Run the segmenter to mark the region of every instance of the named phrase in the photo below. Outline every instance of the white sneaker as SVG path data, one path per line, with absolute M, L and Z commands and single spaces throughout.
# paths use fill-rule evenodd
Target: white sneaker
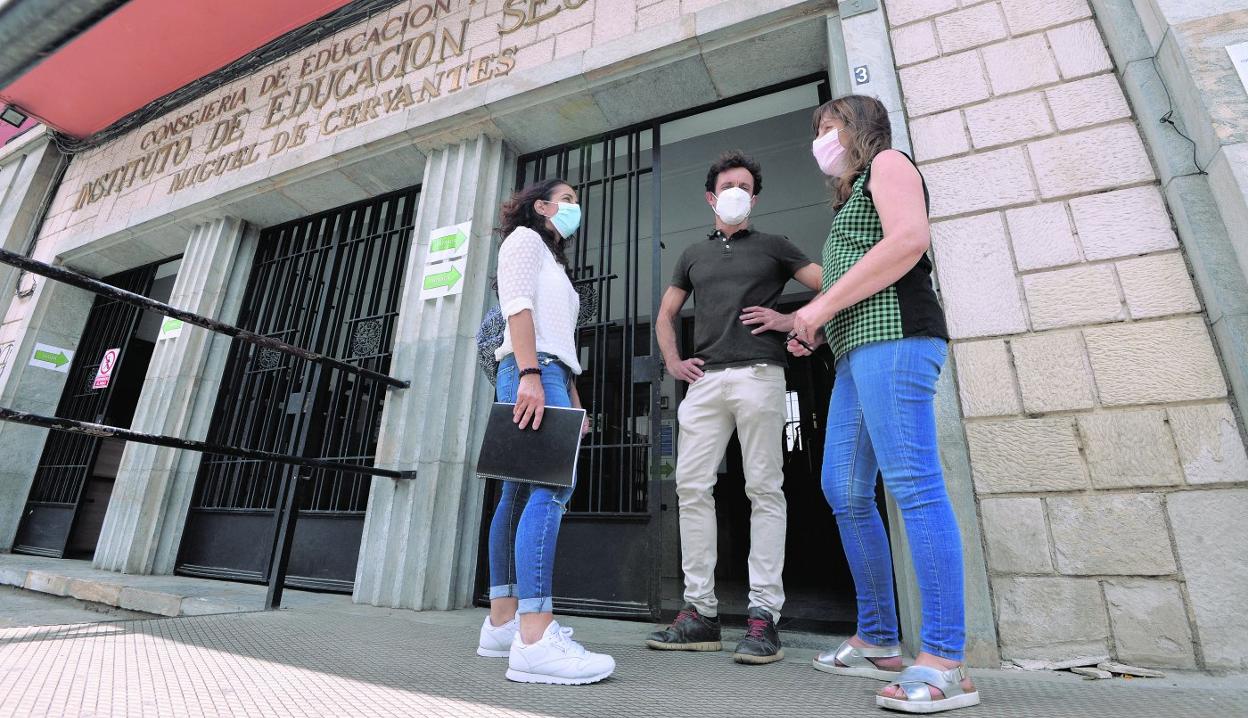
M 509 657 L 509 670 L 505 673 L 508 679 L 516 682 L 567 685 L 580 685 L 598 682 L 608 677 L 614 670 L 616 661 L 609 655 L 589 652 L 580 644 L 571 638 L 574 629 L 561 627 L 553 620 L 541 640 L 526 646 L 517 632 L 512 644 Z
M 480 630 L 479 645 L 476 652 L 480 656 L 484 657 L 505 658 L 509 656 L 511 644 L 518 631 L 518 623 L 516 617 L 501 626 L 496 627 L 492 625 L 489 615 L 487 615 Z

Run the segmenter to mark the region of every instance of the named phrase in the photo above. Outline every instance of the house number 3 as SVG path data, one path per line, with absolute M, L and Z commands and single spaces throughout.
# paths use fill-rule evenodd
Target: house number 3
M 868 66 L 862 65 L 854 68 L 853 73 L 855 84 L 860 85 L 869 83 L 870 79 Z

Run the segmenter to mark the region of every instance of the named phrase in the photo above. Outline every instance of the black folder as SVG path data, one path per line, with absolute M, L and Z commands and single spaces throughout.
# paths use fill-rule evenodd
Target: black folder
M 545 408 L 540 428 L 535 431 L 530 426 L 521 431 L 513 420 L 514 404 L 497 402 L 492 406 L 478 460 L 477 471 L 479 477 L 530 483 L 561 488 L 571 487 L 574 483 L 585 411 L 581 409 L 550 407 Z

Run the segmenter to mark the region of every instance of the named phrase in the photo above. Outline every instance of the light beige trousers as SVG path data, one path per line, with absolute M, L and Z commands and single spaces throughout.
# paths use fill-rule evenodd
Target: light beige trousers
M 785 598 L 782 583 L 786 533 L 786 504 L 783 492 L 783 436 L 785 420 L 785 372 L 781 366 L 757 365 L 710 371 L 691 385 L 678 410 L 679 432 L 676 484 L 686 601 L 706 616 L 717 616 L 714 574 L 717 560 L 716 512 L 713 491 L 717 478 L 717 470 L 735 427 L 741 444 L 747 496 L 751 503 L 749 570 L 749 606 L 767 608 L 777 620 Z

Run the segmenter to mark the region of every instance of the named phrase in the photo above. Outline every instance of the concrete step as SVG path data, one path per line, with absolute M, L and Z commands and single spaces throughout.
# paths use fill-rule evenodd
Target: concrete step
M 263 610 L 266 588 L 262 586 L 188 577 L 121 574 L 92 568 L 89 561 L 50 558 L 12 554 L 0 554 L 0 584 L 165 617 L 193 616 Z M 315 604 L 320 598 L 319 594 L 286 590 L 283 605 Z

